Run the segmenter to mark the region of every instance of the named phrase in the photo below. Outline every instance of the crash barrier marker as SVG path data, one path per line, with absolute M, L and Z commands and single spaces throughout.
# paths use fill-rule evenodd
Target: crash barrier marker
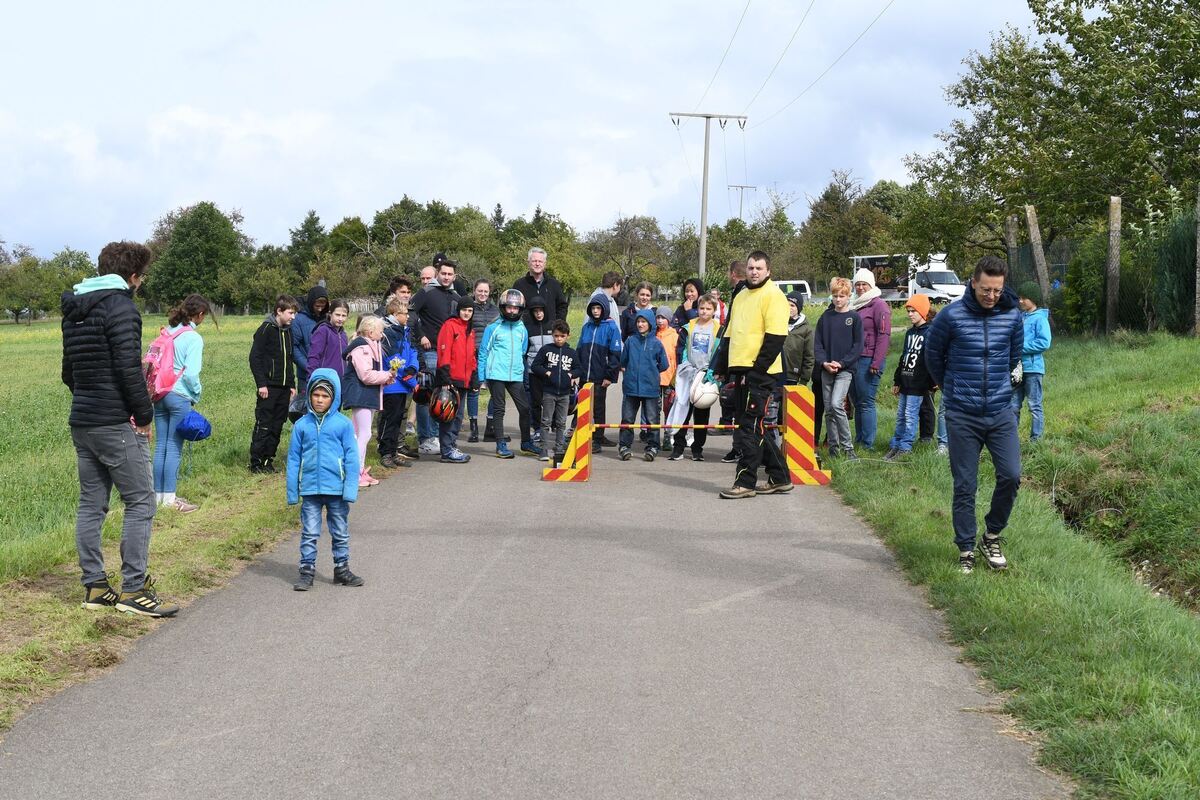
M 831 471 L 818 467 L 815 451 L 814 430 L 814 395 L 807 386 L 787 386 L 785 390 L 784 454 L 791 482 L 796 485 L 828 485 L 831 479 Z M 736 429 L 736 425 L 715 425 L 682 424 L 678 425 L 629 423 L 594 425 L 592 409 L 593 383 L 582 385 L 577 397 L 577 414 L 576 427 L 569 443 L 566 456 L 560 466 L 542 469 L 542 480 L 560 482 L 586 482 L 590 477 L 592 436 L 596 430 L 629 428 L 672 429 Z M 769 425 L 767 429 L 781 426 Z
M 559 466 L 542 469 L 542 480 L 560 482 L 584 482 L 588 480 L 590 473 L 591 450 L 594 427 L 592 409 L 593 383 L 586 383 L 579 389 L 576 400 L 576 426 L 567 448 L 566 456 Z
M 831 479 L 831 472 L 818 466 L 815 451 L 814 422 L 814 396 L 809 386 L 785 386 L 785 420 L 784 453 L 792 484 L 797 485 L 828 485 Z

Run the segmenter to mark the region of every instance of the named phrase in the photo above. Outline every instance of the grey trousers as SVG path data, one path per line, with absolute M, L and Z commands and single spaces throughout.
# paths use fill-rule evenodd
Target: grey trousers
M 822 369 L 822 380 L 823 400 L 826 419 L 826 430 L 831 454 L 840 450 L 848 452 L 854 449 L 850 434 L 849 420 L 844 407 L 844 401 L 850 389 L 853 373 L 844 369 L 832 374 Z
M 128 423 L 90 428 L 71 428 L 71 434 L 76 451 L 80 490 L 76 529 L 76 541 L 83 585 L 104 581 L 106 577 L 101 546 L 101 528 L 108 512 L 112 489 L 115 485 L 125 508 L 120 545 L 122 564 L 122 592 L 138 591 L 144 585 L 152 523 L 156 509 L 148 437 L 138 435 Z

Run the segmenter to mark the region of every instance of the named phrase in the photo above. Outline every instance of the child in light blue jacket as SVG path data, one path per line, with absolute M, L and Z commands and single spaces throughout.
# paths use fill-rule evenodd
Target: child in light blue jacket
M 299 577 L 293 588 L 298 591 L 311 590 L 315 574 L 315 565 L 324 509 L 332 543 L 335 585 L 362 586 L 364 580 L 350 571 L 348 522 L 349 504 L 356 501 L 359 482 L 359 454 L 354 429 L 349 419 L 338 412 L 341 399 L 341 382 L 336 372 L 328 368 L 318 368 L 311 373 L 307 389 L 309 405 L 308 413 L 293 425 L 288 454 L 287 473 L 287 499 L 290 506 L 301 502 L 301 532 Z
M 1037 441 L 1044 433 L 1043 382 L 1045 371 L 1044 352 L 1050 348 L 1052 339 L 1048 309 L 1040 308 L 1041 296 L 1040 285 L 1029 281 L 1018 289 L 1018 302 L 1022 311 L 1024 339 L 1022 355 L 1022 379 L 1013 389 L 1012 406 L 1019 427 L 1022 404 L 1028 402 L 1031 418 L 1031 428 L 1030 441 Z

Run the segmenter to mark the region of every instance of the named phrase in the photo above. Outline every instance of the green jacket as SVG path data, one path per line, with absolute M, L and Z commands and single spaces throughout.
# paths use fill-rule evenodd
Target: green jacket
M 803 313 L 794 321 L 789 321 L 789 332 L 782 347 L 784 384 L 807 384 L 811 381 L 814 365 L 814 331 Z

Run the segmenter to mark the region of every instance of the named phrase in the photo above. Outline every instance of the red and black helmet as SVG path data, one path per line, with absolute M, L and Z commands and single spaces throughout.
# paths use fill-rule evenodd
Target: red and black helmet
M 458 409 L 458 394 L 452 386 L 441 386 L 434 390 L 429 403 L 429 413 L 435 419 L 441 422 L 450 422 L 456 417 Z

